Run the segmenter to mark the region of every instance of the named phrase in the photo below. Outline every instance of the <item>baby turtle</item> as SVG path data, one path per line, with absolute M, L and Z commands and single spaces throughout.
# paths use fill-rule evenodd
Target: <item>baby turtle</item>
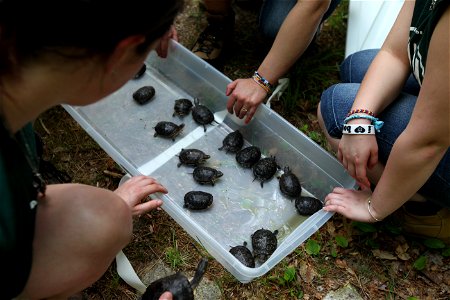
M 277 247 L 277 236 L 278 232 L 276 229 L 273 233 L 269 230 L 262 228 L 253 233 L 251 237 L 252 241 L 253 253 L 255 260 L 261 263 L 261 264 L 265 262 L 276 249 Z
M 295 199 L 295 206 L 299 214 L 305 216 L 311 215 L 320 210 L 323 206 L 322 202 L 316 198 L 305 196 L 301 196 Z
M 181 98 L 182 99 L 175 100 L 173 117 L 176 115 L 180 116 L 184 116 L 188 114 L 191 110 L 193 106 L 193 104 L 189 99 Z
M 210 158 L 210 155 L 205 154 L 203 151 L 196 149 L 182 149 L 180 153 L 178 154 L 179 160 L 178 166 L 179 168 L 182 164 L 192 166 L 197 166 L 203 163 L 208 159 Z
M 201 166 L 197 166 L 194 170 L 193 172 L 193 176 L 194 180 L 200 184 L 211 184 L 214 186 L 216 180 L 224 175 L 223 174 L 222 172 L 213 168 Z
M 206 106 L 202 105 L 199 104 L 199 102 L 198 98 L 195 98 L 194 101 L 195 106 L 192 109 L 192 116 L 195 122 L 196 122 L 204 127 L 204 132 L 206 132 L 206 124 L 210 124 L 214 121 L 214 115 Z
M 243 149 L 242 149 L 236 153 L 236 160 L 239 164 L 240 165 L 245 168 L 249 168 L 253 167 L 253 165 L 259 161 L 261 156 L 261 152 L 259 148 L 255 146 L 250 146 Z
M 206 209 L 212 204 L 213 200 L 213 196 L 210 194 L 206 192 L 200 191 L 193 191 L 186 193 L 184 197 L 184 208 L 187 208 L 193 210 L 202 210 Z
M 142 77 L 146 70 L 146 68 L 147 68 L 145 64 L 143 64 L 143 65 L 140 69 L 135 75 L 133 78 L 134 79 L 138 79 Z
M 244 241 L 243 245 L 236 246 L 231 248 L 229 252 L 234 256 L 243 264 L 248 267 L 253 268 L 255 267 L 255 261 L 253 256 L 251 252 L 247 247 L 247 242 Z
M 225 149 L 227 153 L 230 152 L 235 153 L 239 151 L 242 147 L 244 143 L 244 140 L 242 135 L 237 129 L 236 131 L 229 133 L 224 139 L 222 143 L 222 147 L 218 148 L 218 150 L 220 150 Z
M 279 184 L 281 192 L 286 196 L 290 198 L 296 198 L 300 196 L 302 190 L 300 182 L 298 178 L 295 174 L 293 174 L 289 167 L 286 166 L 284 169 L 284 174 L 281 175 L 279 180 Z
M 159 121 L 155 127 L 154 126 L 155 130 L 154 137 L 158 136 L 159 135 L 165 137 L 170 138 L 174 141 L 175 141 L 175 137 L 180 134 L 185 125 L 183 123 L 179 125 L 176 124 L 171 122 L 165 121 L 161 121 L 160 123 Z
M 153 98 L 155 94 L 155 90 L 154 87 L 150 86 L 143 86 L 134 92 L 132 96 L 133 98 L 138 104 L 143 105 L 147 103 Z
M 163 293 L 167 291 L 171 292 L 173 296 L 173 299 L 194 300 L 194 292 L 193 292 L 200 282 L 206 270 L 208 262 L 207 258 L 202 258 L 198 265 L 197 269 L 193 278 L 189 283 L 188 279 L 185 276 L 178 272 L 178 273 L 159 279 L 151 283 L 147 288 L 141 299 L 144 300 L 158 300 Z
M 271 156 L 273 157 L 267 157 L 260 160 L 253 166 L 254 181 L 256 179 L 260 180 L 261 187 L 263 187 L 263 181 L 267 181 L 273 177 L 276 172 L 278 168 L 278 166 L 276 162 L 275 157 Z

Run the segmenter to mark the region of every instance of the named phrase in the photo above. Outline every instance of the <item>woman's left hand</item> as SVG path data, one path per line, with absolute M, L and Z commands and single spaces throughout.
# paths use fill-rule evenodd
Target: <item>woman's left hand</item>
M 155 209 L 159 207 L 163 204 L 162 200 L 158 199 L 148 200 L 150 201 L 142 202 L 142 201 L 151 194 L 159 192 L 162 193 L 166 193 L 168 192 L 166 188 L 157 182 L 154 178 L 147 176 L 140 175 L 142 176 L 135 176 L 126 181 L 114 191 L 117 195 L 121 197 L 129 206 L 134 216 L 143 214 L 147 212 Z
M 373 193 L 368 189 L 363 188 L 363 190 L 353 190 L 337 187 L 329 194 L 325 198 L 324 211 L 336 212 L 343 215 L 348 218 L 356 221 L 365 222 L 373 222 L 375 221 L 369 213 L 368 208 L 368 199 Z
M 237 117 L 241 119 L 245 118 L 245 123 L 248 124 L 256 112 L 259 105 L 265 100 L 267 96 L 267 92 L 256 83 L 252 78 L 246 79 L 238 79 L 227 85 L 226 94 L 229 98 L 227 104 L 227 108 L 228 112 L 232 114 L 235 113 Z

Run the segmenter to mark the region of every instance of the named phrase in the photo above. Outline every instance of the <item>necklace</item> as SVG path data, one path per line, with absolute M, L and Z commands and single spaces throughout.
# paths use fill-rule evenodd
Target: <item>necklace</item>
M 24 149 L 25 147 L 24 155 L 32 171 L 33 177 L 33 188 L 36 190 L 37 198 L 38 199 L 45 197 L 46 185 L 46 183 L 42 176 L 39 172 L 38 166 L 38 162 L 30 147 L 24 134 L 22 130 L 18 132 L 20 132 L 21 140 L 22 138 Z

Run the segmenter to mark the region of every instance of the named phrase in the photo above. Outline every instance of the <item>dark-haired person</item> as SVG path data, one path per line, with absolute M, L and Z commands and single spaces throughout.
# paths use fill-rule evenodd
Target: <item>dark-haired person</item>
M 150 51 L 159 48 L 163 51 L 174 20 L 182 6 L 182 1 L 174 0 L 143 1 L 69 0 L 65 1 L 49 0 L 34 1 L 18 0 L 1 0 L 0 5 L 0 262 L 2 274 L 1 299 L 63 299 L 89 286 L 103 275 L 119 250 L 130 241 L 132 233 L 132 216 L 144 213 L 162 205 L 161 199 L 140 203 L 147 196 L 156 192 L 167 193 L 166 189 L 152 178 L 145 176 L 134 177 L 114 191 L 80 184 L 62 184 L 45 186 L 38 172 L 34 138 L 31 123 L 38 115 L 47 109 L 58 104 L 83 105 L 93 103 L 117 90 L 136 74 Z M 170 293 L 166 293 L 163 299 L 171 299 Z
M 415 236 L 438 238 L 450 244 L 450 58 L 450 5 L 448 0 L 417 0 L 406 1 L 393 27 L 380 51 L 367 50 L 350 55 L 341 66 L 342 83 L 332 86 L 322 94 L 318 112 L 321 125 L 344 167 L 360 184 L 363 189 L 359 191 L 337 188 L 325 198 L 325 210 L 337 212 L 351 219 L 366 222 L 379 221 L 394 213 L 403 224 L 405 232 Z M 371 184 L 377 185 L 372 193 Z

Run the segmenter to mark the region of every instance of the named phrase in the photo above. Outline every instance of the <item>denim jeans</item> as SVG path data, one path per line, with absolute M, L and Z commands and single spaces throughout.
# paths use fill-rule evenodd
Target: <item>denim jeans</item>
M 260 15 L 259 24 L 261 32 L 264 37 L 271 39 L 275 38 L 280 28 L 286 17 L 297 2 L 297 0 L 264 0 L 261 10 Z M 332 13 L 340 2 L 342 0 L 332 0 L 329 7 L 327 11 L 323 16 L 322 21 L 326 20 Z
M 342 134 L 343 121 L 350 110 L 361 82 L 371 62 L 379 50 L 364 50 L 351 55 L 341 64 L 341 80 L 343 83 L 335 84 L 323 92 L 320 105 L 321 113 L 327 130 L 330 135 L 335 138 L 341 138 Z M 381 163 L 386 164 L 394 143 L 398 137 L 406 127 L 409 122 L 411 115 L 415 105 L 420 87 L 414 77 L 410 75 L 400 95 L 382 112 L 377 117 L 384 122 L 384 126 L 376 133 L 376 137 L 379 149 L 378 157 Z M 418 192 L 428 199 L 442 206 L 450 207 L 450 147 L 432 175 L 422 187 Z M 448 118 L 448 114 L 440 117 Z

